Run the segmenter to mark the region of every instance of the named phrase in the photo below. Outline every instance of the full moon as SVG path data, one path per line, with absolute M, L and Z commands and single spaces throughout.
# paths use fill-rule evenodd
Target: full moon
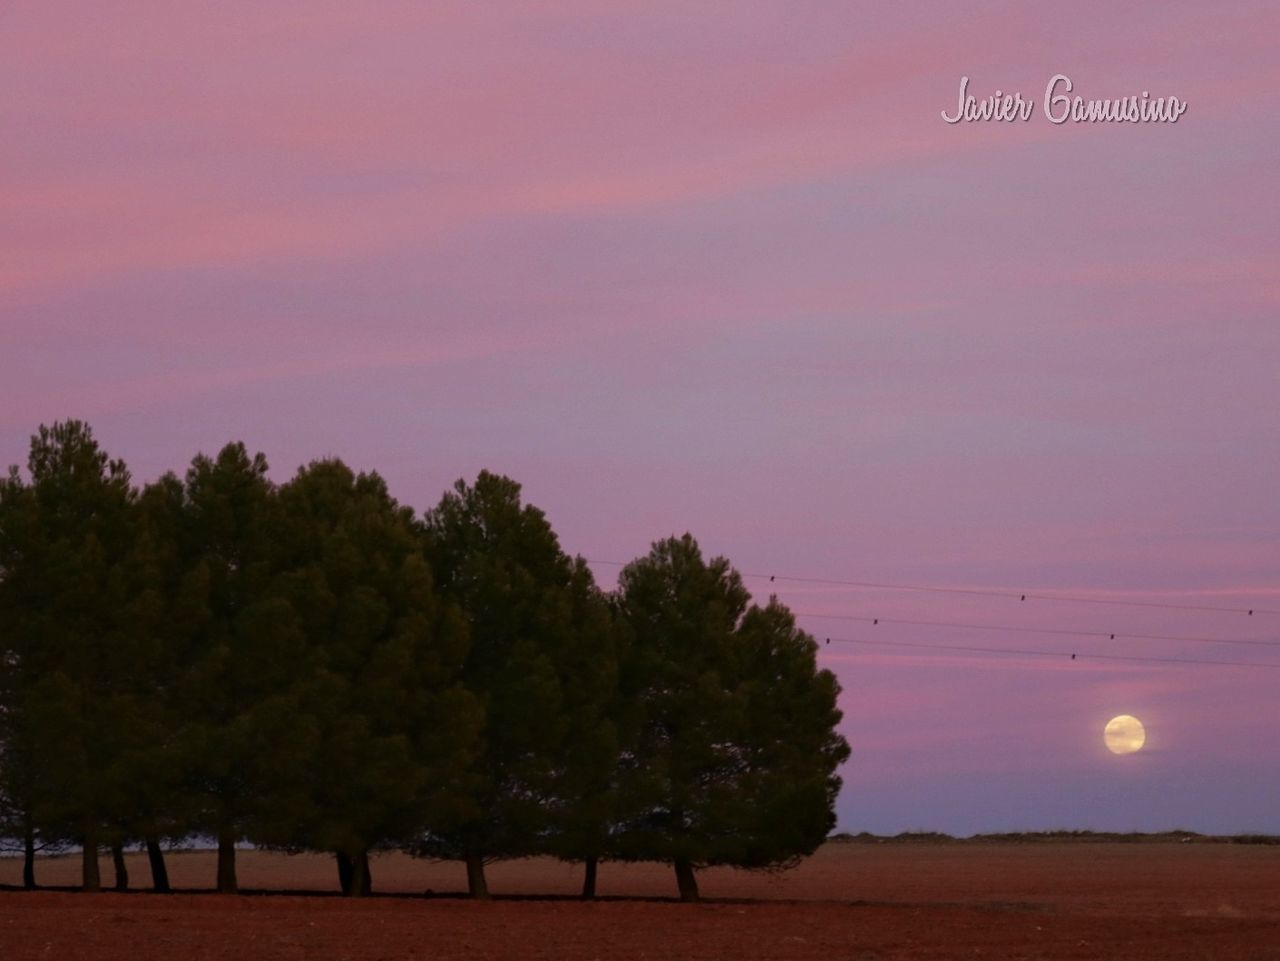
M 1104 731 L 1105 746 L 1113 753 L 1118 755 L 1129 754 L 1139 751 L 1145 743 L 1145 728 L 1138 719 L 1129 715 L 1121 715 L 1111 719 L 1106 725 Z

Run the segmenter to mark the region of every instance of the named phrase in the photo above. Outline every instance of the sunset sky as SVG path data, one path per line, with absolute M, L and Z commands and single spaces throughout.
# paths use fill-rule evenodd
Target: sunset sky
M 605 585 L 654 539 L 687 530 L 742 569 L 761 601 L 774 589 L 823 643 L 821 662 L 839 673 L 851 756 L 839 805 L 841 829 L 971 831 L 1058 828 L 1280 832 L 1280 95 L 1280 7 L 1273 3 L 932 4 L 669 2 L 630 3 L 72 2 L 16 0 L 0 11 L 0 462 L 20 463 L 37 424 L 77 416 L 145 482 L 235 438 L 266 452 L 280 481 L 309 459 L 333 454 L 385 476 L 398 499 L 424 509 L 454 480 L 487 468 L 513 475 Z M 1050 124 L 1039 108 L 1047 81 L 1061 72 L 1084 98 L 1177 95 L 1189 108 L 1176 124 Z M 1018 91 L 1037 106 L 1029 122 L 945 124 L 965 75 L 974 95 Z M 1114 757 L 1102 745 L 1106 720 L 1122 713 L 1147 725 L 1143 751 Z M 1016 596 L 900 591 L 788 580 L 767 575 L 1012 592 Z M 850 644 L 842 639 L 1065 652 L 1057 658 Z M 1249 663 L 1243 667 L 1089 659 L 1088 653 Z M 815 614 L 988 626 L 872 625 Z M 1060 594 L 1170 606 L 1083 604 L 1044 599 Z

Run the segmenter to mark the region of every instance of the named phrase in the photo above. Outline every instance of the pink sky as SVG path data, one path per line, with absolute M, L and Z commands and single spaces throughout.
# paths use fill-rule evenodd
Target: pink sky
M 555 523 L 566 549 L 597 559 L 630 559 L 656 538 L 687 529 L 748 572 L 1082 593 L 1181 603 L 1280 608 L 1280 377 L 1277 9 L 1273 3 L 1167 4 L 1144 12 L 1103 3 L 934 5 L 930 12 L 845 3 L 464 4 L 293 2 L 156 3 L 8 3 L 0 18 L 0 462 L 20 462 L 37 423 L 82 416 L 144 481 L 235 438 L 267 453 L 281 479 L 306 460 L 331 453 L 384 473 L 402 501 L 426 508 L 452 480 L 486 467 L 514 475 Z M 1273 669 L 1000 659 L 831 645 L 822 655 L 845 683 L 846 732 L 854 748 L 839 809 L 842 828 L 977 830 L 1066 827 L 1280 831 L 1278 648 L 1127 640 L 1105 643 L 1024 633 L 878 626 L 876 639 L 1271 662 Z M 1047 628 L 1280 641 L 1280 618 L 821 588 L 788 583 L 780 595 L 798 611 Z M 1059 71 L 1086 97 L 1178 95 L 1190 108 L 1176 125 L 944 124 L 963 74 L 979 96 L 999 87 L 1036 101 Z M 1126 711 L 1149 722 L 1150 751 L 1116 760 L 1100 747 L 1104 721 Z M 864 626 L 805 618 L 815 634 L 865 637 Z

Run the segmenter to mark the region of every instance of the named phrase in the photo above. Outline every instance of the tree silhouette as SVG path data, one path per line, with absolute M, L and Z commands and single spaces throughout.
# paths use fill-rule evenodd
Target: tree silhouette
M 764 609 L 753 605 L 739 575 L 723 557 L 705 563 L 697 544 L 689 534 L 655 543 L 648 555 L 629 564 L 620 575 L 619 612 L 630 633 L 622 674 L 622 696 L 627 708 L 620 789 L 628 804 L 619 821 L 616 843 L 619 856 L 639 860 L 658 858 L 672 862 L 682 899 L 698 898 L 695 868 L 712 864 L 771 869 L 814 851 L 834 825 L 833 803 L 840 784 L 834 770 L 848 755 L 848 745 L 836 731 L 838 686 L 831 672 L 816 670 L 814 639 L 797 629 L 789 612 L 773 598 Z

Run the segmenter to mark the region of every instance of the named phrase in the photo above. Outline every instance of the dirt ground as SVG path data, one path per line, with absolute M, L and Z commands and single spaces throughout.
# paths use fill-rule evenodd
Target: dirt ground
M 704 903 L 677 904 L 670 869 L 656 865 L 602 865 L 597 903 L 578 902 L 581 868 L 543 860 L 495 864 L 489 870 L 495 901 L 477 904 L 456 898 L 465 881 L 462 867 L 387 855 L 372 862 L 376 896 L 366 902 L 335 898 L 336 871 L 330 858 L 241 852 L 238 871 L 242 888 L 268 893 L 234 896 L 199 893 L 213 882 L 213 856 L 203 852 L 170 856 L 175 895 L 0 890 L 0 959 L 245 959 L 555 959 L 561 961 L 636 959 L 853 959 L 857 961 L 951 958 L 1026 959 L 1192 959 L 1280 961 L 1280 847 L 1162 843 L 1134 844 L 1064 842 L 1013 844 L 833 844 L 782 877 L 712 869 L 700 875 Z M 40 860 L 37 879 L 44 885 L 75 884 L 79 872 L 75 857 Z M 2 859 L 0 886 L 20 882 L 20 862 Z M 148 881 L 145 859 L 131 855 L 129 865 L 135 886 Z M 110 864 L 104 859 L 104 881 L 111 882 Z

